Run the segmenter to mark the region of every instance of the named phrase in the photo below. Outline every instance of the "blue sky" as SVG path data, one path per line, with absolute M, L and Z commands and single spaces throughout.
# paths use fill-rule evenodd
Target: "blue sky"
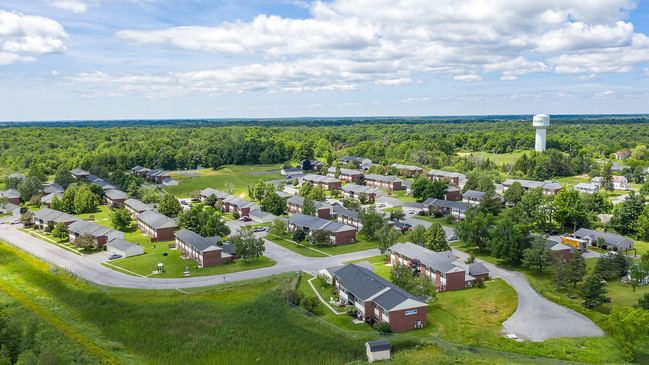
M 589 0 L 587 7 L 582 0 L 400 0 L 307 1 L 95 0 L 50 0 L 12 1 L 0 0 L 0 121 L 41 120 L 357 116 L 524 114 L 649 113 L 649 1 L 617 0 Z

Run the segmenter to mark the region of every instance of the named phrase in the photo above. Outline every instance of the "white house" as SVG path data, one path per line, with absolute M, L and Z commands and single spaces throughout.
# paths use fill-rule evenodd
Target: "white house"
M 587 183 L 581 182 L 574 186 L 573 189 L 581 193 L 586 193 L 591 194 L 599 192 L 600 188 L 601 187 L 597 184 L 593 183 Z

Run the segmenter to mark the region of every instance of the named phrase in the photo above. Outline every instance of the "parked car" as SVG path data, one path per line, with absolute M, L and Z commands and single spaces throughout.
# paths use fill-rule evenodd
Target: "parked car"
M 118 254 L 113 254 L 109 256 L 109 260 L 112 260 L 121 258 L 122 256 Z
M 411 209 L 409 210 L 409 214 L 415 214 L 415 210 Z
M 247 222 L 252 221 L 250 220 L 252 219 L 247 216 L 242 216 L 244 217 L 240 217 L 239 220 L 245 222 Z
M 266 231 L 266 227 L 257 226 L 259 227 L 253 227 L 253 232 L 262 232 Z
M 382 203 L 377 206 L 379 208 L 384 208 L 385 206 L 386 205 Z
M 21 222 L 17 219 L 13 220 L 9 223 L 12 224 L 17 224 Z

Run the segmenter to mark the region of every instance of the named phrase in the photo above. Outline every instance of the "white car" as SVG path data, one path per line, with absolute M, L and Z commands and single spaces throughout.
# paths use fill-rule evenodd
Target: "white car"
M 415 214 L 415 210 L 411 210 L 413 209 L 409 210 L 409 214 Z
M 377 206 L 379 208 L 384 208 L 385 206 L 386 205 L 382 203 Z

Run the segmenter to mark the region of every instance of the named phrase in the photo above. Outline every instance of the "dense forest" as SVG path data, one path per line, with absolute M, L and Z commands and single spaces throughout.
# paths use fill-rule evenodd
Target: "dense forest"
M 84 123 L 49 123 L 47 127 L 24 123 L 8 123 L 0 129 L 0 164 L 8 171 L 22 171 L 35 169 L 52 175 L 61 163 L 70 169 L 77 167 L 95 171 L 104 167 L 111 171 L 129 168 L 136 165 L 165 169 L 182 169 L 200 166 L 216 168 L 225 164 L 282 163 L 315 156 L 331 161 L 344 154 L 366 157 L 378 163 L 405 162 L 431 168 L 449 167 L 459 171 L 470 171 L 477 167 L 477 162 L 449 158 L 462 151 L 486 151 L 494 154 L 533 149 L 534 133 L 529 117 L 508 119 L 489 117 L 480 119 L 462 118 L 439 120 L 421 118 L 397 119 L 304 120 L 270 121 L 168 121 L 132 122 L 131 127 L 126 121 L 108 122 L 94 122 L 96 126 L 78 127 Z M 568 155 L 567 162 L 572 162 L 574 172 L 583 172 L 579 165 L 585 159 L 609 154 L 621 149 L 649 144 L 649 121 L 644 117 L 591 117 L 554 118 L 548 133 L 547 149 L 555 149 Z M 533 168 L 521 173 L 533 176 Z

